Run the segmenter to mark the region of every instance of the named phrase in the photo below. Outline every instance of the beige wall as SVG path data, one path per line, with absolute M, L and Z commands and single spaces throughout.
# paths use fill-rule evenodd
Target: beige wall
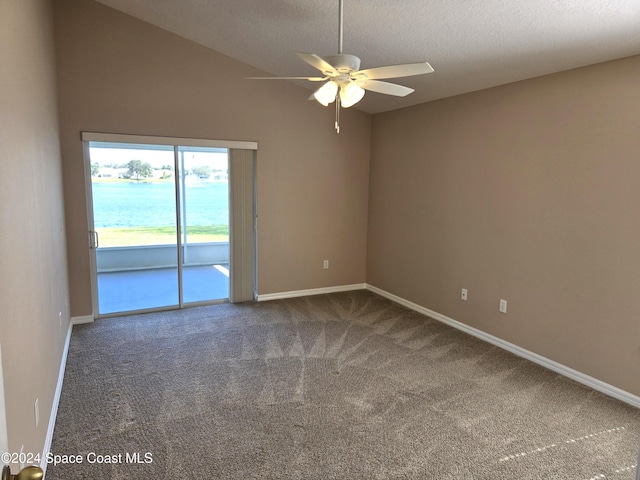
M 66 257 L 60 155 L 57 125 L 55 73 L 51 11 L 47 0 L 0 0 L 0 162 L 2 167 L 0 177 L 0 300 L 2 307 L 0 318 L 0 334 L 9 444 L 9 451 L 18 452 L 23 444 L 25 452 L 42 452 L 44 446 L 68 325 Z M 39 428 L 35 428 L 34 400 L 39 397 L 40 413 Z
M 373 120 L 367 275 L 369 283 L 640 396 L 640 306 L 638 290 L 640 283 L 640 88 L 640 57 L 634 57 L 525 81 L 375 116 Z M 498 313 L 499 298 L 508 299 L 508 314 Z M 469 289 L 468 302 L 459 300 L 462 287 Z
M 370 116 L 354 110 L 345 111 L 342 116 L 342 130 L 338 136 L 333 129 L 333 110 L 308 101 L 309 91 L 290 83 L 247 81 L 244 77 L 263 73 L 215 52 L 92 1 L 84 0 L 54 0 L 58 64 L 62 151 L 63 155 L 72 316 L 92 314 L 83 158 L 79 134 L 83 131 L 254 141 L 258 142 L 258 212 L 259 218 L 258 287 L 261 294 L 365 282 Z M 330 270 L 322 270 L 323 259 L 330 259 Z

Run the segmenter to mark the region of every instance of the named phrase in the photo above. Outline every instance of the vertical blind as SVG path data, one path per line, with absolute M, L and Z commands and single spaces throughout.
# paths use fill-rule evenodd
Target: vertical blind
M 229 220 L 230 226 L 230 287 L 229 298 L 230 302 L 235 303 L 253 300 L 255 289 L 254 270 L 255 258 L 255 207 L 254 202 L 255 194 L 255 150 L 237 149 L 229 149 L 229 184 L 230 200 L 229 204 L 230 212 Z

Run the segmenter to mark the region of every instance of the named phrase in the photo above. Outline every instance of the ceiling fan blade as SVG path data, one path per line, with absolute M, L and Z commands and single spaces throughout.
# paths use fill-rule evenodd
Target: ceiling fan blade
M 323 81 L 327 79 L 327 77 L 245 77 L 245 79 L 256 80 L 305 80 L 315 82 Z
M 405 64 L 397 65 L 393 65 L 362 70 L 353 73 L 352 76 L 358 78 L 362 76 L 367 79 L 397 78 L 431 73 L 435 70 L 426 62 L 422 62 L 420 63 Z
M 324 60 L 318 55 L 302 52 L 297 52 L 297 55 L 304 61 L 328 76 L 337 76 L 338 73 L 333 66 Z
M 373 91 L 379 93 L 401 97 L 403 97 L 415 91 L 414 89 L 400 85 L 395 84 L 391 83 L 374 80 L 366 80 L 359 80 L 355 82 L 359 86 L 366 90 Z

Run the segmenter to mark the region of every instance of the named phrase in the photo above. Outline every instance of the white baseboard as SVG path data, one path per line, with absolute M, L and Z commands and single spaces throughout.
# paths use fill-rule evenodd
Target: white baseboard
M 91 315 L 84 315 L 86 316 L 81 316 L 71 317 L 70 321 L 72 326 L 75 325 L 85 324 L 90 323 L 94 323 L 94 317 Z
M 503 349 L 580 383 L 626 403 L 640 409 L 640 397 L 566 366 L 487 333 L 405 299 L 374 286 L 367 284 L 366 289 L 373 292 L 408 308 L 423 314 Z
M 363 283 L 361 284 L 357 284 L 328 287 L 313 289 L 301 290 L 258 295 L 257 297 L 257 301 L 265 301 L 315 295 L 349 291 L 366 289 L 367 285 Z
M 69 324 L 62 355 L 56 388 L 53 399 L 51 412 L 41 461 L 40 466 L 46 475 L 48 453 L 51 451 L 51 447 L 55 426 L 57 414 L 63 383 L 68 352 L 74 323 L 72 318 Z

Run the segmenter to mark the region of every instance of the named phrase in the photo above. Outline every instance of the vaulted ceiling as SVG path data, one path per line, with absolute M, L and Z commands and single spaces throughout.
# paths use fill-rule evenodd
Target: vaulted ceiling
M 344 0 L 344 52 L 361 57 L 362 68 L 428 61 L 436 71 L 428 75 L 389 80 L 416 89 L 414 93 L 402 98 L 368 92 L 356 107 L 368 113 L 378 113 L 446 97 L 614 59 L 640 54 L 640 0 Z M 294 52 L 309 52 L 323 56 L 338 53 L 338 0 L 96 0 L 102 3 L 258 68 L 274 76 L 316 76 L 318 72 L 298 58 Z M 313 91 L 318 84 L 297 82 Z

